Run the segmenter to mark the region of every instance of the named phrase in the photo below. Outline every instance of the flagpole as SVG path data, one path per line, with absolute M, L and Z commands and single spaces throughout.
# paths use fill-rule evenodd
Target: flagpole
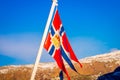
M 53 0 L 53 1 L 50 11 L 46 25 L 43 35 L 40 47 L 39 46 L 38 54 L 36 58 L 35 64 L 33 70 L 30 80 L 34 80 L 36 74 L 37 68 L 38 65 L 40 60 L 43 48 L 46 36 L 47 36 L 47 34 L 51 20 L 52 20 L 53 13 L 55 8 L 56 5 L 57 7 L 57 0 Z

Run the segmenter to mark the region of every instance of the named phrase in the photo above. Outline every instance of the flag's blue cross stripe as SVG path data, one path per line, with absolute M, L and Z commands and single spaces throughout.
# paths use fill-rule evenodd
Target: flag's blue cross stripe
M 54 53 L 55 46 L 53 44 L 49 52 L 49 53 L 52 57 L 53 51 Z
M 52 26 L 51 25 L 51 30 L 50 28 L 52 36 L 54 36 L 55 32 Z
M 53 37 L 55 33 L 55 32 L 52 26 L 51 27 L 50 31 L 52 35 Z M 64 27 L 62 26 L 60 30 L 60 34 L 59 32 L 60 36 L 62 36 L 62 34 L 64 31 Z
M 64 51 L 62 47 L 61 48 L 61 53 L 63 57 L 65 60 L 73 70 L 77 72 L 74 66 L 71 61 L 68 57 Z
M 64 31 L 64 27 L 62 26 L 60 30 L 60 36 L 62 36 L 62 34 Z

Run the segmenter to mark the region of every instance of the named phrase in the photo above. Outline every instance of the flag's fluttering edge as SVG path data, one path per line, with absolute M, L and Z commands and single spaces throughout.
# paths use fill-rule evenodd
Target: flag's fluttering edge
M 68 40 L 65 32 L 61 21 L 60 18 L 59 13 L 58 15 L 58 11 L 57 9 L 54 15 L 53 20 L 51 24 L 51 26 L 48 33 L 47 37 L 44 44 L 44 47 L 48 52 L 55 60 L 56 61 L 58 66 L 60 69 L 61 70 L 59 76 L 60 74 L 60 80 L 63 80 L 63 72 L 65 73 L 68 79 L 69 80 L 70 80 L 69 74 L 68 73 L 66 69 L 64 64 L 63 59 L 67 62 L 71 69 L 77 72 L 77 71 L 74 66 L 71 60 L 75 61 L 76 62 L 80 65 L 81 68 L 82 66 L 80 62 L 79 62 L 71 47 L 71 46 Z

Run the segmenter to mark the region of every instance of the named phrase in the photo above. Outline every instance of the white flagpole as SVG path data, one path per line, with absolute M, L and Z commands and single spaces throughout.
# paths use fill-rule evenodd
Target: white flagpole
M 45 29 L 43 35 L 40 47 L 38 51 L 38 55 L 37 55 L 35 64 L 33 70 L 30 80 L 34 80 L 36 74 L 37 68 L 38 65 L 40 60 L 43 48 L 43 46 L 45 41 L 45 37 L 46 38 L 49 27 L 50 23 L 52 19 L 53 14 L 55 7 L 57 4 L 57 0 L 53 0 L 53 1 L 50 12 L 48 18 Z

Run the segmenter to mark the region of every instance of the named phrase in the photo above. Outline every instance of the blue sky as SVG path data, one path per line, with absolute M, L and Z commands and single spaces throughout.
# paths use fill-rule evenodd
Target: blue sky
M 69 40 L 72 46 L 74 51 L 79 59 L 82 58 L 98 54 L 109 52 L 113 50 L 119 50 L 120 48 L 120 0 L 59 0 L 58 3 L 58 8 L 61 19 L 66 32 Z M 17 64 L 32 64 L 34 63 L 41 40 L 42 35 L 44 30 L 47 19 L 50 9 L 52 2 L 52 0 L 0 0 L 0 66 L 10 65 Z M 41 60 L 43 62 L 49 62 L 54 60 L 49 56 L 45 50 L 43 50 L 43 52 Z

